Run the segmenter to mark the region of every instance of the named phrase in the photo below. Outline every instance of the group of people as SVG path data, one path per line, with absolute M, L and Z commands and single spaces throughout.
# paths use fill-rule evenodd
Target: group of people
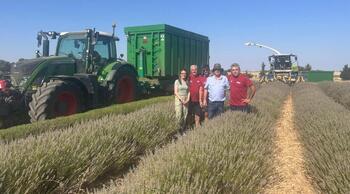
M 249 105 L 256 92 L 256 89 L 252 81 L 245 75 L 241 74 L 240 66 L 236 63 L 231 65 L 230 71 L 225 75 L 223 75 L 223 70 L 220 64 L 215 64 L 211 72 L 208 65 L 203 67 L 201 74 L 199 74 L 197 65 L 190 65 L 190 73 L 189 77 L 185 68 L 180 71 L 179 78 L 175 81 L 174 86 L 175 105 L 176 117 L 180 125 L 184 128 L 188 124 L 194 121 L 196 127 L 200 126 L 201 121 L 211 119 L 219 115 L 224 112 L 224 105 L 226 98 L 226 91 L 230 91 L 229 99 L 230 111 L 236 111 L 249 112 Z

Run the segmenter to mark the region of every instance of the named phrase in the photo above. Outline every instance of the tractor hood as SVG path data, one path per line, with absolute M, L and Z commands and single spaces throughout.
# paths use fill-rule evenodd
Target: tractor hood
M 41 63 L 47 60 L 48 58 L 44 57 L 46 58 L 42 57 L 44 58 L 26 59 L 20 60 L 14 64 L 11 68 L 11 74 L 15 73 L 25 75 L 30 75 L 37 66 Z
M 20 86 L 24 83 L 34 70 L 34 69 L 42 63 L 48 59 L 45 57 L 42 58 L 28 59 L 22 59 L 17 62 L 13 65 L 11 66 L 11 70 L 10 74 L 11 80 L 12 85 L 16 87 Z
M 32 59 L 24 59 L 20 60 L 14 64 L 11 68 L 11 74 L 10 74 L 12 85 L 16 87 L 18 86 L 22 86 L 32 74 L 40 65 L 49 61 L 53 62 L 54 61 L 58 61 L 65 60 L 67 59 L 72 60 L 72 59 L 68 57 L 63 57 L 51 56 L 49 57 L 43 57 Z

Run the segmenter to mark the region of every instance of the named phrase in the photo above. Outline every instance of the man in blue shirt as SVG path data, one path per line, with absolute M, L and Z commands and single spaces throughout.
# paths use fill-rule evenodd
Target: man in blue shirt
M 222 69 L 220 64 L 215 64 L 213 70 L 213 76 L 207 78 L 207 81 L 204 87 L 204 106 L 208 106 L 208 115 L 209 119 L 210 119 L 224 112 L 224 102 L 226 98 L 226 90 L 229 90 L 229 83 L 227 77 L 223 75 L 222 74 L 223 69 Z M 209 94 L 209 102 L 207 102 L 208 96 L 208 92 Z

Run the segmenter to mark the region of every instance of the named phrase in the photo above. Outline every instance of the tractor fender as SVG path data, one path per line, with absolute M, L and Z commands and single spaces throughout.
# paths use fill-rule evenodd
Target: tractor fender
M 116 76 L 119 70 L 123 68 L 127 68 L 131 70 L 135 73 L 136 77 L 138 75 L 136 69 L 131 64 L 125 63 L 120 63 L 116 64 L 108 74 L 106 78 L 106 81 L 109 82 L 116 80 Z M 136 78 L 137 80 L 137 77 Z
M 67 76 L 63 75 L 50 77 L 50 79 L 57 79 L 65 81 L 70 81 L 78 85 L 82 90 L 84 92 L 87 94 L 95 94 L 96 92 L 97 87 L 97 82 L 96 78 L 93 78 L 93 76 L 88 74 L 76 74 L 73 76 Z

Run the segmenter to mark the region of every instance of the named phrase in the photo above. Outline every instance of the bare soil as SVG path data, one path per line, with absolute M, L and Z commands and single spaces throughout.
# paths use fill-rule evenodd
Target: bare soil
M 295 128 L 293 124 L 294 111 L 293 110 L 293 100 L 290 94 L 285 102 L 283 107 L 282 114 L 277 124 L 276 131 L 276 139 L 275 137 L 276 150 L 274 151 L 274 155 L 276 174 L 274 180 L 272 184 L 266 186 L 264 193 L 279 194 L 287 193 L 289 194 L 298 193 L 307 194 L 316 193 L 314 189 L 310 183 L 310 179 L 306 176 L 305 170 L 302 145 L 298 138 L 298 132 Z

